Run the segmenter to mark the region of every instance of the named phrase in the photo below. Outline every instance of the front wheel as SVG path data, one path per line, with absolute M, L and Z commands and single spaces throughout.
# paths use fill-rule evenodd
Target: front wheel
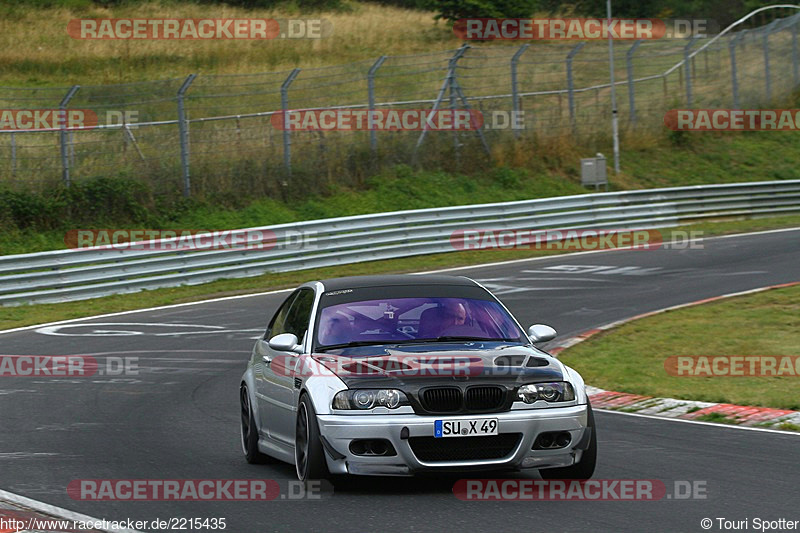
M 325 479 L 329 477 L 325 456 L 321 442 L 317 417 L 312 403 L 308 395 L 304 393 L 301 397 L 298 406 L 296 426 L 295 455 L 295 462 L 298 479 L 302 481 Z
M 569 467 L 545 469 L 540 470 L 540 474 L 543 479 L 553 480 L 556 479 L 579 480 L 587 480 L 591 478 L 595 470 L 597 454 L 597 443 L 596 428 L 592 409 L 590 403 L 588 406 L 588 426 L 591 430 L 590 443 L 588 448 L 584 450 L 580 462 Z

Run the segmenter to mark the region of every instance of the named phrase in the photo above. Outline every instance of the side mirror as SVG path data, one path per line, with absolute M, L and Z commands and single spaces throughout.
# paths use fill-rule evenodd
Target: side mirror
M 275 351 L 300 353 L 302 351 L 302 347 L 298 343 L 297 337 L 291 333 L 284 333 L 275 336 L 270 339 L 268 343 L 269 347 Z
M 556 330 L 549 326 L 542 324 L 534 324 L 528 328 L 527 334 L 533 343 L 539 343 L 553 340 L 557 334 Z

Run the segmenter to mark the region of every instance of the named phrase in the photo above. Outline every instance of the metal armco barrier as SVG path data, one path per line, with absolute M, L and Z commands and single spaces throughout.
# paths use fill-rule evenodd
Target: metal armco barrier
M 231 232 L 240 235 L 264 234 L 265 249 L 236 247 L 218 250 L 120 249 L 109 246 L 5 256 L 0 256 L 0 305 L 70 301 L 157 288 L 196 284 L 222 279 L 256 276 L 264 273 L 288 271 L 418 255 L 457 251 L 450 239 L 454 231 L 469 229 L 543 230 L 548 229 L 647 229 L 671 227 L 704 219 L 738 216 L 760 216 L 800 212 L 800 180 L 759 182 L 656 189 L 580 195 L 500 203 L 403 211 L 336 218 L 237 230 Z M 312 238 L 299 246 L 287 241 L 299 235 Z M 156 241 L 167 246 L 178 239 Z

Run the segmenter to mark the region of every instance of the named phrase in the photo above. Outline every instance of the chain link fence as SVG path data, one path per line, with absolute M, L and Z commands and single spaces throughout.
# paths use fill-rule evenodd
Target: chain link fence
M 516 139 L 535 143 L 565 135 L 578 142 L 610 138 L 611 101 L 608 42 L 538 42 L 522 45 L 465 45 L 459 49 L 405 56 L 386 56 L 344 65 L 244 75 L 197 75 L 130 84 L 52 88 L 0 88 L 0 109 L 89 109 L 98 116 L 98 127 L 80 129 L 20 130 L 0 129 L 0 184 L 32 190 L 99 176 L 124 176 L 147 181 L 158 193 L 189 195 L 209 193 L 271 194 L 291 186 L 312 188 L 364 179 L 384 165 L 409 164 L 456 168 L 475 158 L 491 158 L 494 151 Z M 757 28 L 726 34 L 698 52 L 711 38 L 672 39 L 614 42 L 616 91 L 622 132 L 663 129 L 664 112 L 676 108 L 743 108 L 785 103 L 798 84 L 798 14 Z M 478 131 L 286 131 L 273 125 L 282 111 L 310 109 L 470 109 L 482 111 L 485 125 Z M 509 128 L 515 111 L 522 120 L 521 128 Z

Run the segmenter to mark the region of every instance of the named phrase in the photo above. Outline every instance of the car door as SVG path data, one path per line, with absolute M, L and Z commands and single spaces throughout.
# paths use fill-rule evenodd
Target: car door
M 270 321 L 263 337 L 257 341 L 254 350 L 256 354 L 255 377 L 256 391 L 255 391 L 258 404 L 258 410 L 259 426 L 266 435 L 274 438 L 275 430 L 272 426 L 275 415 L 275 404 L 278 394 L 277 376 L 275 370 L 271 368 L 273 360 L 278 357 L 277 364 L 288 359 L 289 355 L 280 355 L 268 346 L 268 341 L 274 336 L 284 332 L 284 327 L 291 305 L 299 294 L 299 289 L 290 294 L 278 309 Z M 279 368 L 277 373 L 281 374 Z
M 300 345 L 305 346 L 315 294 L 311 288 L 301 288 L 286 302 L 285 313 L 283 305 L 279 310 L 263 341 L 259 343 L 259 354 L 264 362 L 260 383 L 260 393 L 263 397 L 261 416 L 262 427 L 267 429 L 269 437 L 286 444 L 294 445 L 296 407 L 294 371 L 300 354 L 291 352 L 279 352 L 269 347 L 268 339 L 283 333 L 290 333 L 296 336 Z

